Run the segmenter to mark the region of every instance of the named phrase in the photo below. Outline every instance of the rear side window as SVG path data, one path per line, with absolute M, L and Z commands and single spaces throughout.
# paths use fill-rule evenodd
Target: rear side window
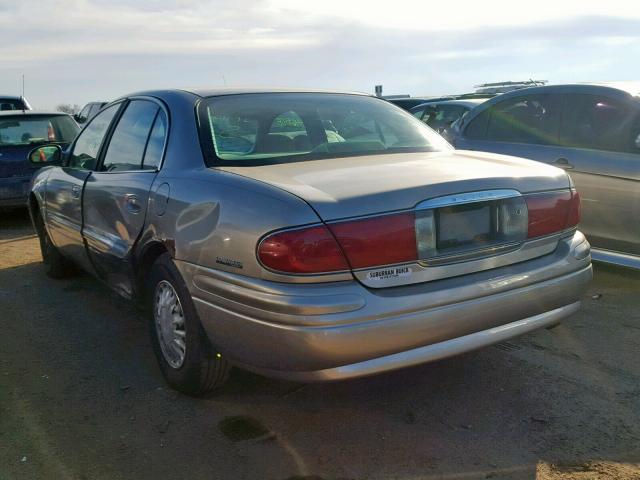
M 424 108 L 419 108 L 417 109 L 412 109 L 412 111 L 411 112 L 413 116 L 419 119 L 421 119 L 424 112 Z
M 69 164 L 70 168 L 77 168 L 89 170 L 95 170 L 97 163 L 97 157 L 103 140 L 109 126 L 115 115 L 120 107 L 120 104 L 116 104 L 99 113 L 81 133 L 77 139 L 70 157 Z
M 77 134 L 79 129 L 75 123 L 69 116 L 32 116 L 0 117 L 0 145 L 32 145 L 50 142 L 69 143 L 74 139 Z
M 164 111 L 160 109 L 157 115 L 152 128 L 145 153 L 142 168 L 145 169 L 155 169 L 159 168 L 161 162 L 165 144 L 167 131 L 167 119 Z
M 469 122 L 464 132 L 465 137 L 475 140 L 486 140 L 486 134 L 489 117 L 491 112 L 490 108 L 484 110 L 478 115 Z
M 101 171 L 126 171 L 142 169 L 142 160 L 153 123 L 159 108 L 155 103 L 149 101 L 135 100 L 128 104 L 114 131 L 108 146 Z
M 425 116 L 422 120 L 435 130 L 438 131 L 449 127 L 464 114 L 467 110 L 464 106 L 456 105 L 441 105 L 429 110 L 429 109 L 425 112 Z
M 560 144 L 569 147 L 626 152 L 638 152 L 635 142 L 638 137 L 637 126 L 637 111 L 623 102 L 604 96 L 584 94 L 572 94 L 566 96 L 563 112 L 562 127 L 560 131 Z
M 559 124 L 561 103 L 556 95 L 529 95 L 510 98 L 498 103 L 491 108 L 486 131 L 486 140 L 492 141 L 518 143 L 549 145 L 557 142 L 557 133 Z

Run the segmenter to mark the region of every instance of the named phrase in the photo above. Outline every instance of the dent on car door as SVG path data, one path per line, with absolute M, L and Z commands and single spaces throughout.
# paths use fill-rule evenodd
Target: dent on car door
M 134 245 L 143 229 L 150 190 L 162 157 L 167 129 L 167 117 L 158 104 L 149 100 L 132 100 L 125 108 L 113 131 L 99 167 L 87 180 L 84 193 L 85 202 L 83 235 L 86 240 L 89 255 L 99 276 L 120 293 L 129 296 L 133 292 L 131 256 Z
M 471 119 L 464 129 L 464 134 L 456 143 L 456 147 L 464 149 L 486 151 L 508 155 L 518 156 L 552 164 L 558 157 L 558 149 L 557 142 L 560 116 L 561 100 L 558 95 L 550 94 L 530 94 L 508 98 L 485 109 L 478 115 Z
M 52 169 L 47 181 L 46 192 L 46 222 L 51 240 L 62 253 L 73 260 L 88 271 L 92 271 L 91 265 L 88 261 L 85 250 L 82 237 L 82 195 L 85 182 L 95 167 L 100 149 L 111 122 L 118 110 L 119 106 L 115 105 L 110 107 L 94 118 L 88 126 L 79 134 L 71 148 L 64 166 Z
M 569 172 L 582 198 L 582 219 L 580 228 L 585 232 L 594 247 L 640 255 L 640 146 L 636 144 L 640 130 L 640 112 L 637 104 L 602 95 L 582 94 L 572 94 L 565 97 L 559 144 L 564 145 L 558 164 Z

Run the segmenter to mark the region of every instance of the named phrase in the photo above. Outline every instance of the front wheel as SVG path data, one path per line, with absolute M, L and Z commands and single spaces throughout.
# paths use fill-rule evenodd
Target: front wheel
M 168 254 L 162 254 L 152 266 L 147 287 L 147 299 L 150 309 L 150 330 L 151 338 L 159 365 L 166 380 L 172 387 L 186 394 L 196 396 L 205 394 L 221 386 L 228 378 L 230 367 L 227 361 L 214 349 L 201 324 L 189 292 L 179 272 Z

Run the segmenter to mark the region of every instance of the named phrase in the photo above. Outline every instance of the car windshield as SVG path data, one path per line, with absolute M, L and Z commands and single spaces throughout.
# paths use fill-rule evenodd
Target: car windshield
M 436 151 L 450 149 L 450 145 L 430 129 L 410 115 L 383 100 L 365 96 L 344 94 L 284 93 L 248 94 L 211 97 L 201 103 L 200 112 L 204 147 L 210 158 L 218 163 L 238 165 L 310 160 L 348 156 L 424 151 Z
M 74 139 L 79 130 L 77 124 L 69 117 L 65 115 L 54 115 L 48 116 L 44 115 L 32 116 L 16 115 L 18 116 L 4 116 L 0 117 L 0 146 L 15 145 L 27 145 L 50 142 L 69 143 Z

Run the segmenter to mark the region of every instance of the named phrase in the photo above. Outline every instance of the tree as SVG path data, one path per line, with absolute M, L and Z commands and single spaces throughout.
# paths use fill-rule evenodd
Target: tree
M 55 107 L 57 111 L 73 115 L 79 113 L 81 109 L 81 106 L 77 104 L 60 104 Z

